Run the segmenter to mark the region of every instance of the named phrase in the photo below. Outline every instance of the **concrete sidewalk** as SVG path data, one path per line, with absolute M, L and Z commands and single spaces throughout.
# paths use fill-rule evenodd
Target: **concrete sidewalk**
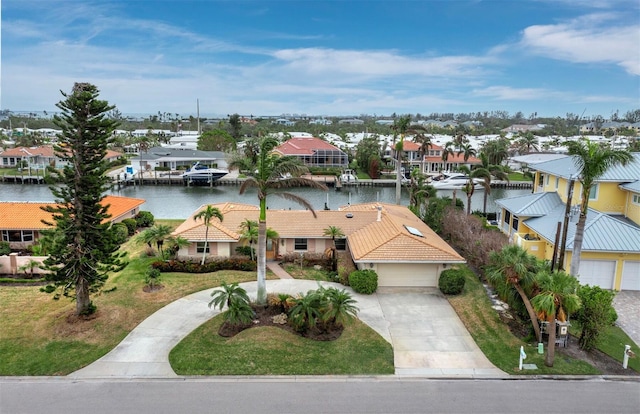
M 431 292 L 410 290 L 404 291 L 385 291 L 371 295 L 356 294 L 351 289 L 335 283 L 321 282 L 322 286 L 332 286 L 349 291 L 357 301 L 360 319 L 393 345 L 396 375 L 431 377 L 463 377 L 467 378 L 486 377 L 506 377 L 507 375 L 490 364 L 475 344 L 459 319 L 444 297 L 435 290 Z M 169 363 L 169 353 L 186 335 L 220 312 L 208 307 L 213 289 L 208 289 L 175 301 L 159 310 L 144 321 L 108 354 L 88 366 L 69 375 L 72 378 L 166 378 L 177 377 Z M 307 280 L 282 279 L 267 281 L 267 291 L 294 294 L 316 289 L 319 282 Z M 255 281 L 240 284 L 255 299 L 257 287 Z

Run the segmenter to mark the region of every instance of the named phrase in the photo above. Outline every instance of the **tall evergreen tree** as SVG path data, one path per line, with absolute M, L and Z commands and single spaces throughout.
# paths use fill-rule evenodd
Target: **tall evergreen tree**
M 104 285 L 110 271 L 116 271 L 124 268 L 123 255 L 117 252 L 119 247 L 109 221 L 108 206 L 102 202 L 110 180 L 105 174 L 107 167 L 105 157 L 108 145 L 118 124 L 106 115 L 115 108 L 107 102 L 98 99 L 99 92 L 96 86 L 88 83 L 75 83 L 71 94 L 61 92 L 65 99 L 56 105 L 62 112 L 54 116 L 53 123 L 62 130 L 54 147 L 55 154 L 66 163 L 59 173 L 60 185 L 52 186 L 51 190 L 57 204 L 44 209 L 53 214 L 54 223 L 47 223 L 56 226 L 58 237 L 54 238 L 49 257 L 43 262 L 52 272 L 46 277 L 50 283 L 44 290 L 51 293 L 61 288 L 63 295 L 76 299 L 76 315 L 92 314 L 96 310 L 90 299 L 90 294 L 96 292 Z M 53 298 L 61 297 L 59 292 Z

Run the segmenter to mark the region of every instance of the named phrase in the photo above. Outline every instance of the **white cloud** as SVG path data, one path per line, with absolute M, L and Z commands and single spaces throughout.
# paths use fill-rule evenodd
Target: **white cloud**
M 542 25 L 530 26 L 524 30 L 521 43 L 523 48 L 528 48 L 533 53 L 555 59 L 578 63 L 612 63 L 618 65 L 633 75 L 640 75 L 640 25 L 637 21 L 633 23 L 620 22 L 616 13 L 597 13 L 586 15 L 568 22 L 551 25 Z

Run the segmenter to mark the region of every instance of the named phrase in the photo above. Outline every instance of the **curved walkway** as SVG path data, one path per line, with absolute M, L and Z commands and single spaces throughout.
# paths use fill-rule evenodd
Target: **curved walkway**
M 409 375 L 425 377 L 507 377 L 504 373 L 490 363 L 476 345 L 445 298 L 436 291 L 416 290 L 382 289 L 375 295 L 360 295 L 339 284 L 322 282 L 322 285 L 332 285 L 349 291 L 358 302 L 359 318 L 393 345 L 396 375 Z M 189 295 L 173 302 L 153 314 L 139 325 L 119 344 L 110 352 L 92 364 L 69 375 L 72 378 L 163 378 L 177 377 L 169 363 L 169 353 L 186 335 L 220 312 L 208 307 L 213 288 Z M 267 291 L 294 294 L 318 288 L 318 282 L 307 280 L 267 280 Z M 240 284 L 252 298 L 256 296 L 256 281 Z

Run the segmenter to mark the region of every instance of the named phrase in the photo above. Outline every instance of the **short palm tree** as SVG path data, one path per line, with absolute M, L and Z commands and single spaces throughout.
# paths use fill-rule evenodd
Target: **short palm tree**
M 259 226 L 257 221 L 246 219 L 240 224 L 241 235 L 240 233 L 240 240 L 249 243 L 251 260 L 254 260 L 254 251 L 253 246 L 258 240 L 258 230 Z M 279 234 L 275 230 L 271 228 L 267 228 L 266 235 L 267 240 L 274 240 L 278 238 Z
M 495 286 L 502 283 L 512 287 L 516 290 L 523 302 L 532 324 L 537 341 L 541 338 L 540 329 L 537 316 L 531 303 L 524 289 L 532 286 L 535 282 L 535 274 L 538 268 L 537 259 L 521 247 L 517 245 L 509 244 L 499 251 L 490 252 L 490 264 L 488 268 L 487 277 L 490 283 Z
M 216 207 L 210 206 L 212 205 L 208 205 L 193 217 L 194 221 L 201 219 L 203 220 L 205 227 L 205 242 L 201 264 L 204 265 L 206 258 L 208 247 L 208 234 L 212 219 L 217 218 L 222 222 L 223 220 L 223 215 L 221 211 Z
M 331 237 L 332 241 L 331 253 L 332 267 L 332 271 L 337 271 L 337 250 L 335 242 L 336 238 L 343 238 L 345 235 L 343 231 L 339 227 L 335 226 L 329 226 L 323 230 L 323 235 Z
M 500 165 L 490 164 L 489 161 L 489 157 L 482 151 L 479 156 L 481 161 L 481 168 L 485 169 L 490 172 L 489 181 L 489 185 L 485 187 L 485 191 L 483 199 L 483 213 L 486 214 L 486 209 L 487 205 L 488 197 L 491 191 L 491 182 L 494 177 L 499 180 L 505 181 L 509 182 L 509 177 L 504 168 Z
M 633 158 L 630 152 L 626 150 L 615 150 L 610 148 L 588 140 L 582 140 L 580 141 L 567 141 L 568 154 L 573 156 L 573 160 L 578 170 L 578 181 L 582 184 L 581 197 L 580 214 L 576 228 L 573 245 L 573 249 L 570 268 L 570 275 L 575 276 L 579 275 L 580 259 L 590 195 L 592 189 L 596 183 L 596 180 L 600 177 L 610 168 L 616 165 L 627 165 Z
M 323 289 L 323 293 L 327 302 L 327 308 L 323 315 L 323 319 L 325 323 L 333 323 L 338 326 L 343 326 L 348 320 L 356 317 L 359 310 L 355 304 L 358 302 L 347 292 L 344 289 L 340 290 L 334 287 L 330 287 Z
M 169 225 L 158 224 L 144 231 L 138 236 L 138 240 L 145 243 L 150 246 L 155 243 L 157 247 L 159 253 L 161 257 L 164 257 L 163 246 L 165 240 L 171 235 L 172 229 Z
M 225 305 L 229 308 L 234 301 L 240 301 L 248 304 L 250 300 L 245 289 L 239 286 L 238 283 L 233 283 L 229 286 L 226 282 L 222 282 L 221 289 L 214 289 L 211 294 L 213 299 L 209 302 L 208 306 L 222 310 Z
M 307 294 L 293 300 L 294 304 L 289 311 L 289 318 L 297 330 L 301 331 L 308 330 L 316 326 L 318 319 L 322 316 L 322 312 L 326 305 L 326 301 L 323 294 L 317 290 L 315 291 L 309 291 Z
M 545 365 L 549 367 L 553 367 L 555 352 L 556 328 L 556 321 L 565 322 L 570 314 L 576 312 L 581 306 L 580 299 L 576 293 L 579 284 L 576 278 L 564 272 L 550 272 L 546 270 L 537 274 L 537 283 L 540 291 L 531 301 L 534 308 L 539 314 L 540 318 L 548 321 L 548 339 L 547 354 L 545 360 Z
M 266 215 L 267 198 L 270 194 L 278 196 L 301 205 L 310 211 L 315 219 L 316 213 L 311 204 L 305 199 L 292 193 L 280 190 L 289 188 L 306 186 L 326 191 L 327 187 L 323 184 L 301 176 L 304 173 L 308 172 L 308 168 L 301 163 L 297 158 L 287 156 L 283 157 L 271 152 L 279 143 L 275 137 L 266 136 L 258 138 L 258 152 L 255 163 L 250 159 L 241 155 L 233 158 L 229 163 L 230 168 L 236 167 L 245 172 L 249 177 L 240 185 L 239 193 L 244 194 L 248 188 L 256 188 L 260 208 L 258 230 L 257 303 L 261 305 L 266 304 L 266 251 L 267 229 Z
M 435 188 L 427 183 L 427 177 L 416 169 L 415 168 L 411 175 L 411 181 L 409 187 L 409 209 L 415 213 L 419 217 L 423 217 L 424 213 L 423 208 L 428 199 L 436 197 L 437 191 Z

